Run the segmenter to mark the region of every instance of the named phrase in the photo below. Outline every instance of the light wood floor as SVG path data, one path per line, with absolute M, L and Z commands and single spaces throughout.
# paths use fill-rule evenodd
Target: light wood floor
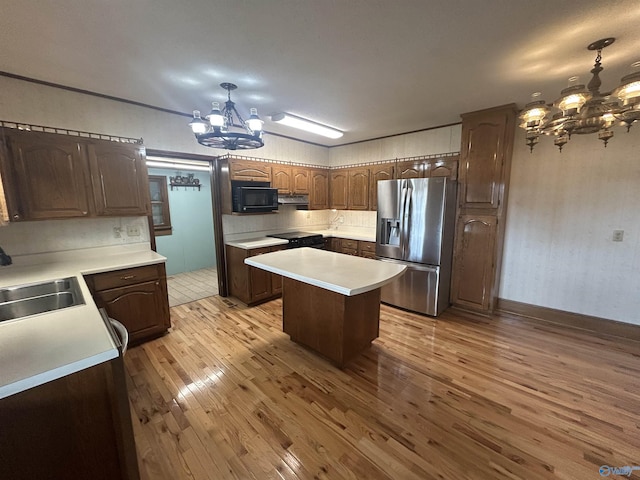
M 289 340 L 281 330 L 281 302 L 277 300 L 254 308 L 230 306 L 218 296 L 171 308 L 173 327 L 168 335 L 130 350 L 125 356 L 141 475 L 145 480 L 224 479 L 598 479 L 600 466 L 640 466 L 640 349 L 638 343 L 598 338 L 589 333 L 508 316 L 487 319 L 449 310 L 437 320 L 382 306 L 380 337 L 368 351 L 342 371 Z M 639 470 L 629 478 L 640 478 Z

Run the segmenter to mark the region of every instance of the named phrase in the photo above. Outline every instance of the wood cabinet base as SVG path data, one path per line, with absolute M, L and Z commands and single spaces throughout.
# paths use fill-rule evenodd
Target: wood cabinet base
M 293 341 L 309 348 L 325 357 L 341 368 L 369 346 L 379 333 L 380 303 L 380 288 L 354 296 L 347 296 L 285 277 L 283 281 L 283 331 L 289 335 Z
M 80 479 L 105 480 L 132 480 L 139 479 L 137 460 L 126 387 L 122 356 L 115 359 L 0 400 L 0 479 L 31 480 L 38 479 L 57 480 Z

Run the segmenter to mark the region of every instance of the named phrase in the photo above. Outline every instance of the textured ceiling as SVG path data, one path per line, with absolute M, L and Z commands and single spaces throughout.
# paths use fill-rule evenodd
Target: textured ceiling
M 0 18 L 0 71 L 130 100 L 185 113 L 197 108 L 208 113 L 211 100 L 224 100 L 227 94 L 217 85 L 228 80 L 240 86 L 232 96 L 242 113 L 255 105 L 265 122 L 265 130 L 325 145 L 336 145 L 458 122 L 461 113 L 514 102 L 521 108 L 536 90 L 550 103 L 574 74 L 587 84 L 595 55 L 585 48 L 592 41 L 613 35 L 617 42 L 603 51 L 602 90 L 612 90 L 634 61 L 640 60 L 640 2 L 636 0 L 542 0 L 532 1 L 510 0 L 234 0 L 107 0 L 3 0 Z M 332 141 L 272 123 L 269 115 L 283 110 L 345 130 L 344 138 Z

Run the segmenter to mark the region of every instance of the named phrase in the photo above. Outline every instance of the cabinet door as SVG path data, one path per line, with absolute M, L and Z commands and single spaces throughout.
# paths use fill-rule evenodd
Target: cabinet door
M 261 269 L 249 266 L 250 303 L 252 303 L 272 297 L 271 286 L 271 273 Z M 263 248 L 252 249 L 248 251 L 248 257 L 264 254 L 270 252 L 270 247 L 265 247 Z
M 353 210 L 368 210 L 369 206 L 369 189 L 370 191 L 369 169 L 365 167 L 363 168 L 352 168 L 348 170 L 349 179 L 348 180 L 348 209 Z
M 499 199 L 503 188 L 502 171 L 505 152 L 510 156 L 511 143 L 507 145 L 507 139 L 513 136 L 512 130 L 507 136 L 507 129 L 513 129 L 512 111 L 498 111 L 488 114 L 463 116 L 463 121 L 460 169 L 460 206 L 464 207 L 497 209 L 499 205 Z
M 117 144 L 112 142 L 89 143 L 89 161 L 96 211 L 96 215 L 111 216 L 146 215 L 150 212 L 150 205 L 148 187 L 148 180 L 143 147 L 132 145 Z
M 377 182 L 381 180 L 389 180 L 393 179 L 394 171 L 394 167 L 391 165 L 375 165 L 370 168 L 370 189 L 369 210 L 377 211 Z
M 229 172 L 231 180 L 253 181 L 272 182 L 272 166 L 269 164 L 259 162 L 249 161 L 230 159 L 229 164 Z
M 273 295 L 277 295 L 282 294 L 282 276 L 271 272 L 271 291 Z M 279 245 L 277 246 L 270 247 L 269 251 L 272 252 L 283 250 L 288 247 L 285 245 Z
M 272 168 L 272 179 L 271 186 L 278 189 L 278 193 L 286 195 L 291 194 L 292 190 L 292 170 L 290 166 L 275 164 Z
M 138 284 L 96 292 L 95 297 L 97 306 L 105 308 L 109 316 L 121 322 L 128 329 L 130 336 L 130 343 L 135 343 L 152 336 L 163 333 L 168 327 L 167 322 L 169 316 L 166 290 L 159 279 Z
M 482 216 L 468 215 L 461 215 L 456 226 L 456 245 L 453 268 L 454 272 L 454 278 L 452 294 L 452 300 L 454 304 L 478 310 L 486 311 L 490 309 L 494 271 L 495 244 L 497 225 L 497 220 L 495 216 L 486 215 Z
M 303 167 L 292 167 L 292 188 L 293 194 L 302 195 L 308 195 L 310 190 L 310 169 Z
M 17 186 L 16 192 L 10 192 L 18 205 L 10 205 L 9 214 L 12 220 L 24 220 L 84 217 L 90 214 L 88 166 L 84 151 L 79 143 L 72 138 L 61 135 L 27 132 L 21 133 L 17 132 L 9 136 L 9 155 L 12 160 L 16 181 L 9 181 L 4 184 Z
M 454 180 L 457 178 L 458 161 L 458 156 L 454 156 L 443 159 L 438 159 L 434 161 L 430 161 L 428 170 L 430 177 L 446 177 L 450 178 Z
M 422 162 L 417 162 L 410 161 L 406 162 L 400 162 L 397 164 L 396 173 L 398 179 L 421 178 L 425 178 L 425 164 Z
M 315 169 L 311 171 L 311 182 L 309 198 L 309 208 L 312 210 L 328 209 L 330 204 L 329 195 L 329 170 Z
M 348 207 L 348 170 L 346 169 L 341 170 L 331 171 L 330 176 L 330 208 L 341 210 L 346 210 Z

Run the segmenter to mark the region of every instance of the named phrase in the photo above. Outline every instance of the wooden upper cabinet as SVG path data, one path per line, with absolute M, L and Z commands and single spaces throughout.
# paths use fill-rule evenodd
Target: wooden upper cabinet
M 81 144 L 77 140 L 67 136 L 54 134 L 12 131 L 7 135 L 8 145 L 5 154 L 11 158 L 3 158 L 5 168 L 9 217 L 14 221 L 88 216 L 90 212 L 88 166 Z
M 510 158 L 513 142 L 513 132 L 515 123 L 515 109 L 497 109 L 492 112 L 470 113 L 463 116 L 462 141 L 460 167 L 460 206 L 465 207 L 498 209 L 504 186 L 503 166 L 506 157 Z
M 374 165 L 370 167 L 370 181 L 369 210 L 377 211 L 377 182 L 381 180 L 390 180 L 394 178 L 394 169 L 393 165 L 383 164 L 381 165 Z
M 88 149 L 90 170 L 96 210 L 96 215 L 107 216 L 148 215 L 150 206 L 148 187 L 148 179 L 143 147 L 111 142 L 90 143 Z
M 368 210 L 369 206 L 369 190 L 370 192 L 369 168 L 365 167 L 357 167 L 348 169 L 348 196 L 347 207 L 351 210 Z
M 292 193 L 298 195 L 308 195 L 310 192 L 310 169 L 305 167 L 295 167 L 295 166 L 291 168 L 292 176 Z
M 454 180 L 457 178 L 458 164 L 458 155 L 442 159 L 438 159 L 434 161 L 430 162 L 429 169 L 429 177 L 446 177 L 450 178 Z
M 323 169 L 310 169 L 310 178 L 309 207 L 312 210 L 330 209 L 329 188 L 329 170 Z
M 251 181 L 272 182 L 272 165 L 267 163 L 252 161 L 229 159 L 229 170 L 230 180 Z
M 497 223 L 497 217 L 490 215 L 461 215 L 458 220 L 454 260 L 454 270 L 452 290 L 452 297 L 454 304 L 482 311 L 489 311 L 492 300 L 492 291 L 491 287 L 495 272 L 495 254 Z
M 294 194 L 295 195 L 308 195 L 310 192 L 310 169 L 306 167 L 284 165 L 275 163 L 272 167 L 272 177 L 271 186 L 278 189 L 278 193 L 286 195 Z
M 348 196 L 349 198 L 348 184 L 349 174 L 347 169 L 341 169 L 339 170 L 330 171 L 330 208 L 341 210 L 346 210 L 348 207 Z
M 396 178 L 400 179 L 419 178 L 424 178 L 425 176 L 426 166 L 424 162 L 420 161 L 407 161 L 405 162 L 398 162 L 396 169 Z
M 290 194 L 292 191 L 292 169 L 289 165 L 274 164 L 272 168 L 272 177 L 271 186 L 278 189 L 278 193 L 286 195 Z

